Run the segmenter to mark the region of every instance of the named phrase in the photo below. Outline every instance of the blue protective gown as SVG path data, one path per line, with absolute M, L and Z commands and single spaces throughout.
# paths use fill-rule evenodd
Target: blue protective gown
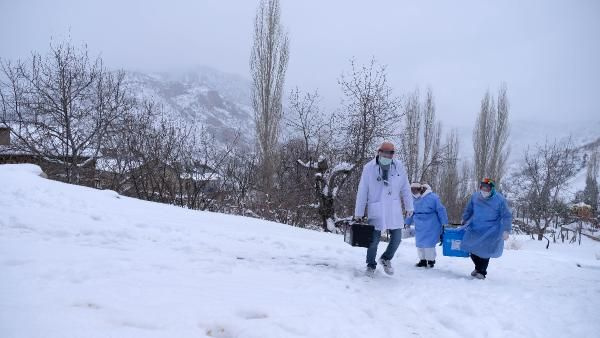
M 462 250 L 472 253 L 483 258 L 496 258 L 502 255 L 504 245 L 503 236 L 504 231 L 510 232 L 512 227 L 512 215 L 505 199 L 500 193 L 496 192 L 490 197 L 486 199 L 477 191 L 472 196 L 464 211 L 462 220 L 466 223 L 465 229 L 466 231 L 461 244 Z
M 415 224 L 415 228 L 416 246 L 419 248 L 432 248 L 440 241 L 440 237 L 442 230 L 442 225 L 448 223 L 448 219 L 446 209 L 442 204 L 438 195 L 431 192 L 427 192 L 422 196 L 414 199 L 413 203 L 414 207 L 414 215 L 405 219 L 405 224 Z

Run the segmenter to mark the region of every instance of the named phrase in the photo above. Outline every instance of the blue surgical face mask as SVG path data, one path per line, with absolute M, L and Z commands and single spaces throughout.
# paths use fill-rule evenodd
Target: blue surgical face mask
M 382 165 L 387 166 L 385 165 L 390 165 L 392 163 L 392 159 L 390 158 L 385 157 L 381 156 L 379 158 L 379 163 Z

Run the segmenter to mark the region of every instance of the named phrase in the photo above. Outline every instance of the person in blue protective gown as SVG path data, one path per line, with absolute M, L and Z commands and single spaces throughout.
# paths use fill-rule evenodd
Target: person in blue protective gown
M 479 191 L 473 194 L 463 213 L 462 220 L 465 230 L 465 234 L 461 243 L 461 249 L 465 251 L 470 252 L 470 256 L 476 267 L 470 275 L 478 279 L 485 279 L 490 258 L 497 258 L 502 255 L 504 244 L 504 240 L 508 239 L 509 234 L 512 228 L 512 215 L 506 200 L 501 193 L 496 191 L 494 180 L 485 177 L 480 183 Z
M 413 199 L 414 212 L 412 216 L 406 218 L 405 223 L 409 225 L 414 223 L 415 227 L 415 238 L 419 261 L 416 265 L 418 267 L 434 267 L 436 255 L 435 246 L 441 239 L 443 228 L 448 222 L 447 212 L 438 195 L 432 192 L 431 188 L 428 184 L 412 183 L 411 190 L 414 200 Z

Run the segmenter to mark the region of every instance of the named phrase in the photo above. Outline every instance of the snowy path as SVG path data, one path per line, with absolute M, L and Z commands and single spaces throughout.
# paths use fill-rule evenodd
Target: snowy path
M 2 165 L 0 174 L 0 337 L 362 337 L 597 337 L 600 327 L 597 319 L 600 300 L 600 244 L 586 241 L 581 247 L 570 245 L 554 245 L 546 251 L 542 243 L 521 238 L 512 240 L 521 250 L 507 250 L 501 259 L 491 261 L 487 281 L 471 280 L 472 265 L 468 259 L 439 257 L 435 270 L 420 270 L 412 266 L 417 261 L 413 241 L 405 240 L 393 262 L 397 274 L 389 278 L 381 272 L 373 279 L 362 276 L 365 250 L 347 246 L 340 237 L 247 218 L 188 210 L 121 197 L 112 192 L 65 185 L 35 176 L 36 167 Z

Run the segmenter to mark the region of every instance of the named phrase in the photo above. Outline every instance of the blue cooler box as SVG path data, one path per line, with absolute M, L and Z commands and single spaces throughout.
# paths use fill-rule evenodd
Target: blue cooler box
M 469 252 L 461 250 L 461 244 L 465 231 L 464 229 L 450 228 L 444 228 L 443 243 L 443 256 L 462 257 L 469 257 Z

